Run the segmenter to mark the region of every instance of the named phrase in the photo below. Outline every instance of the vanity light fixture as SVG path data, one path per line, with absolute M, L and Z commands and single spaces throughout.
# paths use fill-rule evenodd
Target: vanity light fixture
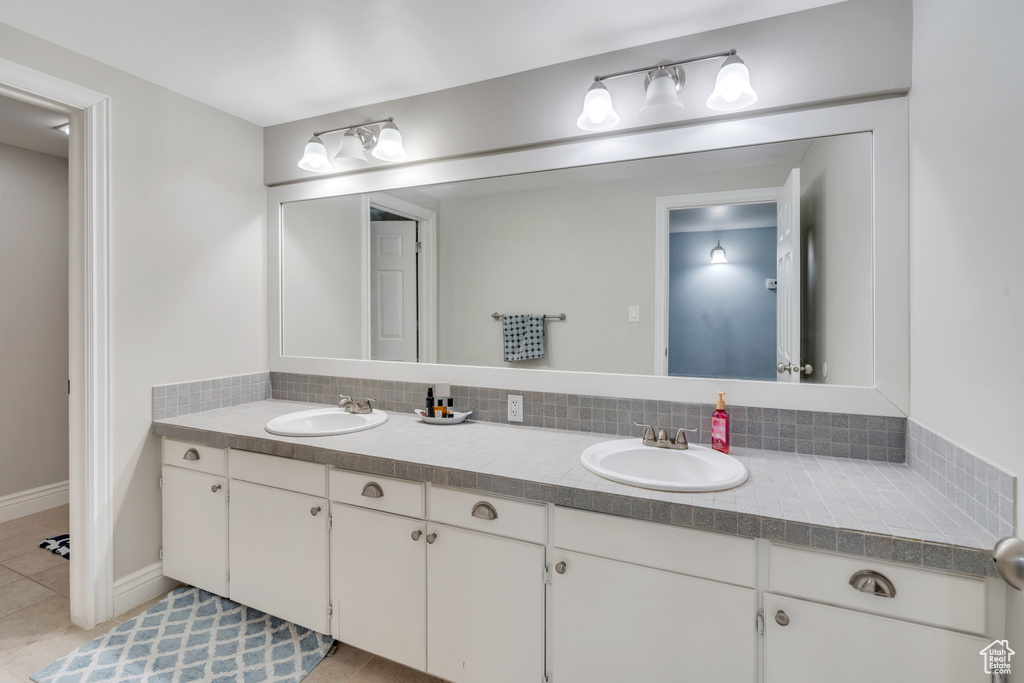
M 721 245 L 719 239 L 717 246 L 711 250 L 711 264 L 719 264 L 728 263 L 725 250 Z
M 303 157 L 298 163 L 300 169 L 317 173 L 326 173 L 335 169 L 348 170 L 364 166 L 369 162 L 365 151 L 370 151 L 375 158 L 389 162 L 404 161 L 409 157 L 404 149 L 401 135 L 393 119 L 389 117 L 381 120 L 341 127 L 314 133 L 306 145 Z M 321 136 L 343 131 L 345 132 L 332 164 Z
M 706 103 L 707 108 L 719 111 L 734 111 L 748 107 L 756 102 L 757 96 L 749 81 L 749 71 L 734 49 L 729 51 L 701 56 L 688 59 L 597 76 L 587 92 L 582 112 L 577 121 L 577 127 L 587 131 L 599 131 L 608 130 L 618 125 L 620 118 L 614 109 L 611 98 L 604 81 L 634 74 L 646 73 L 645 86 L 646 93 L 645 102 L 640 111 L 641 118 L 647 121 L 662 119 L 682 112 L 683 106 L 678 95 L 685 81 L 685 74 L 681 66 L 687 64 L 714 59 L 725 58 L 716 80 L 716 86 Z

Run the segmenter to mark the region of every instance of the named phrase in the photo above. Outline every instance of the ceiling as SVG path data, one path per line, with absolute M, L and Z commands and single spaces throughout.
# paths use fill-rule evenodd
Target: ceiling
M 257 124 L 267 126 L 369 104 L 434 91 L 571 60 L 829 4 L 840 0 L 590 0 L 564 0 L 374 0 L 367 2 L 328 0 L 175 0 L 171 2 L 136 0 L 0 0 L 0 21 Z
M 60 125 L 68 122 L 68 116 L 11 98 L 0 96 L 0 143 L 21 148 L 67 158 L 68 154 L 68 135 L 62 132 L 53 130 L 54 126 Z

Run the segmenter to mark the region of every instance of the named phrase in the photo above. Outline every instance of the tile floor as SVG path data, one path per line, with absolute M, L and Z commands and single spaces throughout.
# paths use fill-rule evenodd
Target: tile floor
M 71 624 L 69 598 L 69 561 L 37 547 L 46 536 L 68 532 L 68 506 L 63 506 L 0 524 L 0 683 L 27 683 L 32 673 L 143 611 L 160 599 L 154 599 L 89 630 L 84 630 Z M 325 658 L 304 681 L 311 683 L 441 683 L 437 679 L 349 646 L 341 645 L 334 656 Z

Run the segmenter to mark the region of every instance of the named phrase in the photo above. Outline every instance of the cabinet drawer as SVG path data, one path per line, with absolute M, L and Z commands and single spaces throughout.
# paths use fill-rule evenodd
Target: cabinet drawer
M 437 487 L 431 487 L 429 494 L 429 518 L 434 521 L 522 540 L 544 545 L 546 537 L 546 506 L 468 491 Z M 481 515 L 486 513 L 488 505 L 497 514 L 493 520 L 474 515 L 474 509 Z
M 332 469 L 329 476 L 330 490 L 330 497 L 333 501 L 421 519 L 424 517 L 424 484 L 340 470 Z
M 558 548 L 747 587 L 754 587 L 756 568 L 756 542 L 751 539 L 636 520 L 603 514 L 556 507 L 554 513 L 553 544 Z
M 770 555 L 770 591 L 863 611 L 971 633 L 984 634 L 986 629 L 985 581 L 878 561 L 870 558 L 855 558 L 772 544 Z M 896 590 L 895 597 L 887 598 L 859 591 L 850 585 L 851 576 L 864 569 L 880 573 L 892 582 Z
M 276 488 L 289 490 L 325 498 L 327 497 L 327 477 L 326 466 L 287 458 L 232 449 L 229 454 L 230 478 L 261 484 Z
M 227 476 L 226 450 L 178 441 L 165 438 L 163 442 L 163 464 L 215 475 Z

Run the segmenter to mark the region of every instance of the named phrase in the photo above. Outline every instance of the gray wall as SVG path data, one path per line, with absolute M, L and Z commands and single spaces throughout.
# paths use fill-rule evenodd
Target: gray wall
M 737 379 L 774 380 L 776 376 L 776 292 L 766 288 L 766 279 L 776 277 L 775 227 L 672 233 L 670 237 L 669 328 L 669 375 Z M 710 253 L 720 239 L 729 263 L 711 265 Z
M 68 480 L 68 224 L 68 159 L 0 144 L 0 327 L 0 358 L 5 359 L 0 400 L 0 497 Z
M 587 136 L 575 126 L 586 91 L 595 75 L 735 48 L 747 63 L 759 99 L 750 113 L 908 90 L 910 86 L 911 0 L 850 0 L 832 5 L 587 58 L 437 92 L 347 110 L 265 128 L 265 183 L 272 185 L 313 176 L 295 166 L 312 131 L 392 116 L 400 128 L 411 162 Z M 717 115 L 704 106 L 717 74 L 717 61 L 686 67 L 687 81 L 681 96 L 686 107 L 682 121 L 696 121 Z M 643 98 L 642 75 L 615 81 L 609 86 L 622 121 L 612 135 L 640 125 L 637 115 Z M 337 134 L 324 139 L 332 155 L 341 138 Z M 369 171 L 381 164 L 372 161 Z

